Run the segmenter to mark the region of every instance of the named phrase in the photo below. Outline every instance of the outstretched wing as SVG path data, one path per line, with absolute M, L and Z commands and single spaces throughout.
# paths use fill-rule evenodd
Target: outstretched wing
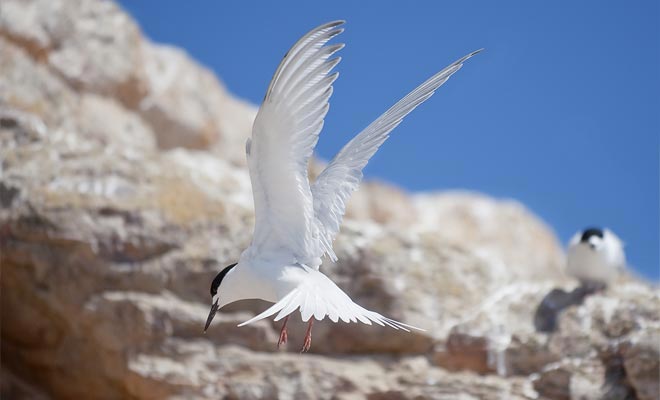
M 277 314 L 273 321 L 278 321 L 299 309 L 303 321 L 308 321 L 312 316 L 319 321 L 327 316 L 331 321 L 336 322 L 340 319 L 344 322 L 361 322 L 368 325 L 375 323 L 381 326 L 385 326 L 406 331 L 422 329 L 393 320 L 373 311 L 368 310 L 353 302 L 348 295 L 344 292 L 331 280 L 320 271 L 308 267 L 302 266 L 299 273 L 303 275 L 298 286 L 268 309 L 249 320 L 238 325 L 239 327 Z
M 348 198 L 358 187 L 363 176 L 362 170 L 384 141 L 389 137 L 389 133 L 402 122 L 403 118 L 419 105 L 432 96 L 437 89 L 448 80 L 451 75 L 458 71 L 466 60 L 482 50 L 478 50 L 461 58 L 433 76 L 399 101 L 344 146 L 317 178 L 311 188 L 313 199 L 314 212 L 316 217 L 323 249 L 334 262 L 337 258 L 332 249 L 332 242 L 339 231 Z
M 332 93 L 332 84 L 339 74 L 330 72 L 339 62 L 340 58 L 330 58 L 344 46 L 340 44 L 325 46 L 328 41 L 344 30 L 339 27 L 344 21 L 336 21 L 315 28 L 300 39 L 287 53 L 276 71 L 254 122 L 251 139 L 246 142 L 246 149 L 255 205 L 255 227 L 252 248 L 262 254 L 284 248 L 290 250 L 298 257 L 304 259 L 311 252 L 318 258 L 317 240 L 312 238 L 315 228 L 312 198 L 307 173 L 308 161 L 317 142 L 329 105 L 328 101 Z

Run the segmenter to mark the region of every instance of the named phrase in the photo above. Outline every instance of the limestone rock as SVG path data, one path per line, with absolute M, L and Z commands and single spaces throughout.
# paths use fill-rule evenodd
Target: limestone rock
M 417 215 L 410 197 L 399 189 L 386 183 L 376 182 L 364 182 L 362 185 L 362 190 L 358 191 L 351 197 L 347 210 L 347 217 L 359 220 L 367 220 L 374 221 L 380 224 L 390 226 L 404 226 L 409 225 L 417 219 Z
M 135 23 L 112 2 L 108 1 L 66 0 L 9 0 L 3 3 L 0 15 L 0 30 L 8 37 L 21 44 L 39 60 L 45 62 L 59 75 L 75 88 L 115 97 L 127 104 L 134 104 L 141 96 L 139 71 L 140 59 L 140 33 Z
M 660 354 L 658 350 L 658 343 L 660 343 L 660 331 L 656 325 L 655 329 L 646 331 L 640 333 L 640 337 L 635 340 L 624 345 L 622 354 L 623 358 L 623 367 L 631 387 L 633 387 L 639 399 L 649 400 L 656 398 L 660 392 L 660 383 L 658 377 L 660 374 L 659 362 L 660 364 Z
M 139 29 L 133 20 L 111 1 L 85 0 L 4 0 L 0 12 L 0 38 L 20 48 L 35 61 L 26 66 L 21 58 L 12 54 L 0 61 L 18 65 L 2 66 L 3 76 L 6 68 L 18 75 L 0 78 L 30 91 L 12 90 L 7 92 L 19 97 L 9 102 L 21 101 L 20 106 L 38 107 L 37 102 L 64 100 L 62 105 L 43 106 L 44 111 L 52 113 L 70 105 L 67 96 L 60 95 L 59 87 L 44 81 L 38 70 L 36 74 L 33 69 L 46 69 L 51 76 L 47 79 L 62 79 L 73 91 L 92 93 L 111 98 L 141 115 L 155 133 L 155 141 L 162 148 L 182 147 L 200 149 L 215 148 L 222 157 L 240 165 L 245 165 L 243 146 L 256 112 L 254 107 L 230 96 L 210 71 L 194 63 L 180 50 L 152 43 L 142 38 Z M 0 41 L 0 46 L 5 47 L 9 45 Z M 1 49 L 3 54 L 10 50 Z
M 205 149 L 217 143 L 217 149 L 222 156 L 239 164 L 245 164 L 244 144 L 256 112 L 255 108 L 245 103 L 230 97 L 220 83 L 210 71 L 192 62 L 185 53 L 176 48 L 144 42 L 142 46 L 144 57 L 145 85 L 148 93 L 139 104 L 140 111 L 156 132 L 159 147 L 166 149 L 180 146 L 192 148 Z
M 516 201 L 510 200 L 495 201 L 487 197 L 476 194 L 458 192 L 445 194 L 424 194 L 415 196 L 414 200 L 419 216 L 417 223 L 411 227 L 411 231 L 424 232 L 433 232 L 436 237 L 449 241 L 456 246 L 477 248 L 476 253 L 507 270 L 504 274 L 514 281 L 519 279 L 532 280 L 550 279 L 561 280 L 564 257 L 556 238 L 546 225 Z
M 24 118 L 30 118 L 32 127 L 47 125 L 53 129 L 60 128 L 71 128 L 74 124 L 75 110 L 78 106 L 78 97 L 74 91 L 45 66 L 35 62 L 26 51 L 0 36 L 0 72 L 0 105 L 2 112 L 16 114 L 21 111 L 27 113 Z M 36 130 L 44 131 L 45 127 Z

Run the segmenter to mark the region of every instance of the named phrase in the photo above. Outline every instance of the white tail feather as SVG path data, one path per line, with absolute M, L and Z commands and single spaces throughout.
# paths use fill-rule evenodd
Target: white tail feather
M 263 312 L 238 326 L 243 326 L 259 320 L 267 318 L 278 313 L 274 320 L 278 321 L 296 311 L 300 310 L 302 320 L 306 322 L 313 317 L 319 321 L 327 317 L 335 323 L 340 319 L 345 322 L 361 322 L 368 325 L 375 323 L 381 326 L 388 326 L 394 329 L 407 331 L 414 330 L 424 331 L 419 328 L 393 320 L 373 311 L 368 310 L 355 303 L 345 293 L 320 271 L 306 267 L 302 267 L 300 276 L 301 280 L 300 284 L 275 304 Z

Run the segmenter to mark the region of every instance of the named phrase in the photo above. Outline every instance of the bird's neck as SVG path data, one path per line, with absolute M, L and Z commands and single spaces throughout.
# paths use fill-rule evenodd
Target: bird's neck
M 240 263 L 228 273 L 222 285 L 223 287 L 220 303 L 221 307 L 239 300 L 252 299 L 259 299 L 272 302 L 277 301 L 272 282 L 261 275 L 256 273 L 250 265 Z

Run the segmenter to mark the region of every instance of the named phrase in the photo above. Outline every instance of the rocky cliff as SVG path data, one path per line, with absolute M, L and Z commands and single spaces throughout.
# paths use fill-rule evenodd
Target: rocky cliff
M 3 399 L 160 399 L 164 398 L 291 399 L 637 399 L 658 399 L 658 346 L 660 339 L 660 294 L 656 287 L 629 278 L 562 314 L 555 334 L 536 333 L 532 321 L 535 307 L 553 287 L 569 289 L 576 285 L 562 276 L 563 252 L 551 230 L 519 203 L 468 193 L 410 195 L 385 184 L 367 183 L 354 197 L 335 247 L 340 261 L 322 268 L 359 303 L 404 322 L 426 328 L 426 332 L 409 334 L 377 327 L 326 322 L 316 323 L 312 354 L 297 355 L 303 324 L 291 324 L 291 352 L 275 350 L 278 326 L 266 320 L 240 329 L 235 326 L 266 306 L 258 302 L 241 302 L 222 311 L 207 334 L 201 334 L 209 303 L 208 286 L 217 271 L 237 258 L 250 239 L 253 221 L 251 191 L 242 151 L 256 108 L 231 96 L 211 72 L 195 63 L 181 50 L 153 43 L 143 37 L 135 22 L 112 2 L 87 0 L 3 0 L 0 4 L 0 235 L 2 364 L 0 389 Z

